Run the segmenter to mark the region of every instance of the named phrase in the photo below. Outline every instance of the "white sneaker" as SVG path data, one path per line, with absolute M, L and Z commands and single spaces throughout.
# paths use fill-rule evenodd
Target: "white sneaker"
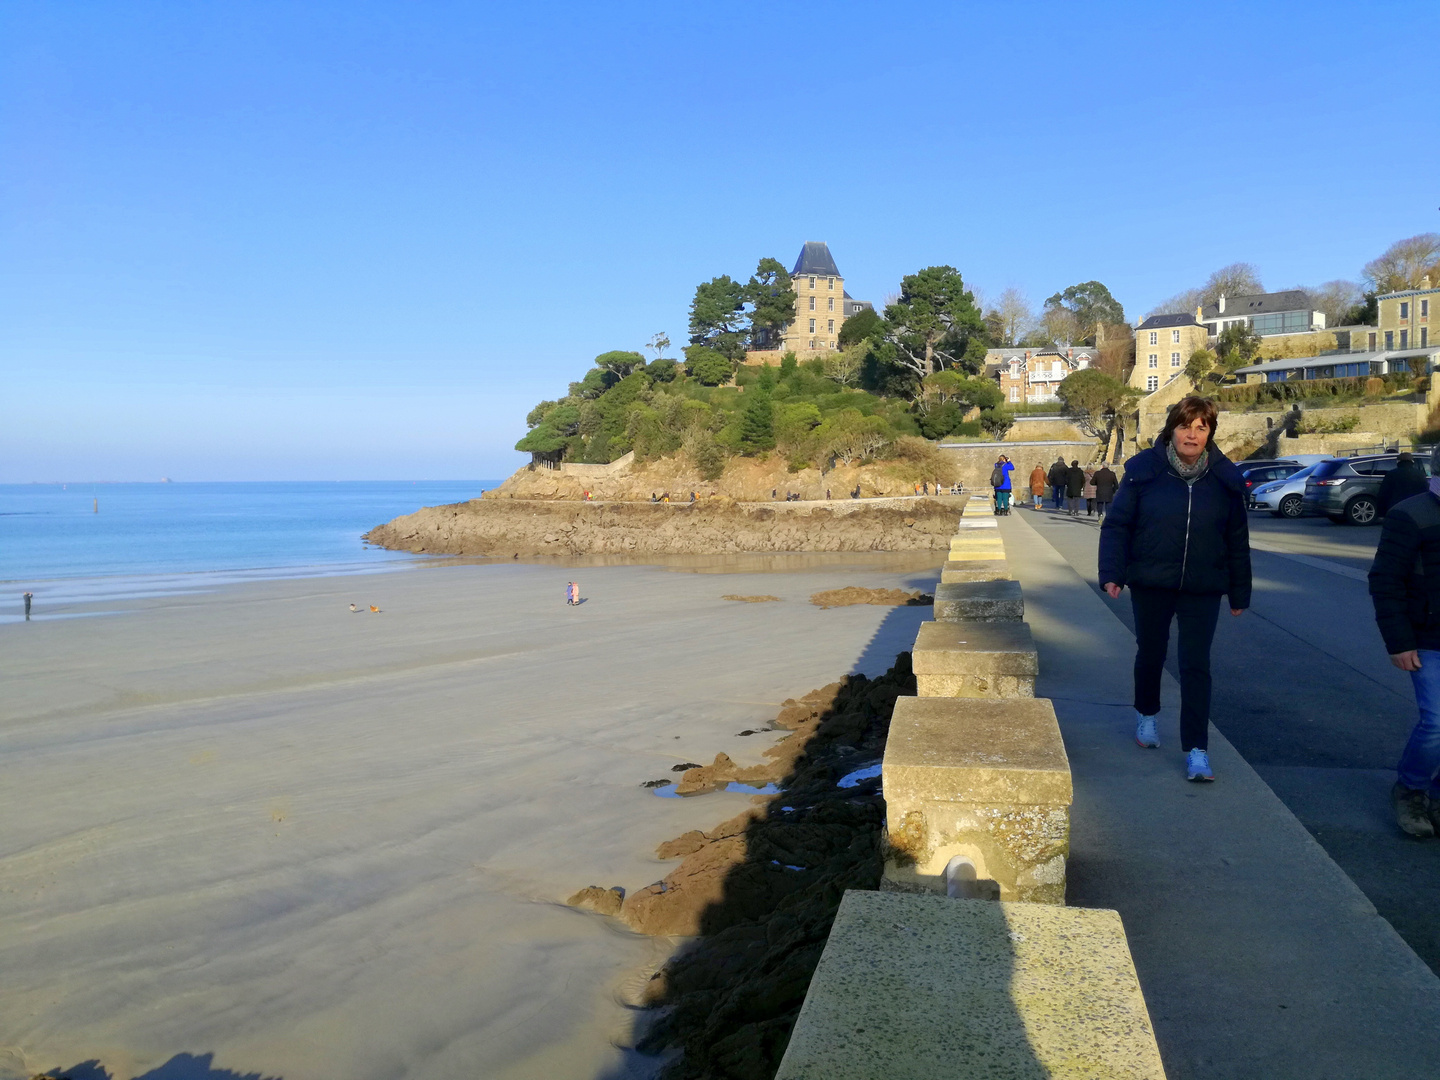
M 1158 748 L 1160 744 L 1156 724 L 1156 717 L 1143 715 L 1137 711 L 1136 715 L 1137 721 L 1135 739 L 1138 745 L 1144 748 Z

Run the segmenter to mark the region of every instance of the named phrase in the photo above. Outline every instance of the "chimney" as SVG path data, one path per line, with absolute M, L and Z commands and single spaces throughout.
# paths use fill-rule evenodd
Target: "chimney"
M 1197 305 L 1195 313 L 1195 320 L 1197 323 L 1201 322 L 1203 314 L 1203 310 L 1201 306 Z
M 1429 274 L 1425 274 L 1422 278 L 1420 287 L 1423 289 L 1427 289 L 1431 288 L 1431 279 Z
M 1226 304 L 1226 297 L 1222 293 L 1218 299 L 1218 313 L 1222 314 L 1225 312 Z

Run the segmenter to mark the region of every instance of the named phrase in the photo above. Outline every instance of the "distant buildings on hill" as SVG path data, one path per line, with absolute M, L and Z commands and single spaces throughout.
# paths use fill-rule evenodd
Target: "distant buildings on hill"
M 826 242 L 805 242 L 791 272 L 792 285 L 796 295 L 795 319 L 782 330 L 778 341 L 763 332 L 756 343 L 758 347 L 747 354 L 746 363 L 777 363 L 786 351 L 793 351 L 801 359 L 837 350 L 839 334 L 845 320 L 873 306 L 870 302 L 853 299 L 844 287 L 844 281 Z

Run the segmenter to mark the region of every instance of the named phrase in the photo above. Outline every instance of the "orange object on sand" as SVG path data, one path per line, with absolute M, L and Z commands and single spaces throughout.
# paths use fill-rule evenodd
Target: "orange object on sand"
M 370 605 L 369 610 L 373 613 L 379 613 L 380 609 L 374 605 Z

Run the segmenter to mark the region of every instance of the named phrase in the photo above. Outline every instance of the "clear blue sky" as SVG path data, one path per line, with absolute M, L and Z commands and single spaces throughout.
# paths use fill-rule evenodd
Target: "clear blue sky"
M 505 475 L 522 460 L 511 448 L 534 401 L 558 396 L 601 350 L 638 347 L 662 329 L 680 346 L 694 284 L 717 274 L 748 275 L 761 255 L 792 261 L 804 240 L 827 240 L 854 296 L 879 301 L 916 268 L 949 262 L 989 296 L 1014 283 L 1036 300 L 1079 280 L 1104 281 L 1133 315 L 1234 260 L 1255 262 L 1270 288 L 1350 277 L 1395 239 L 1440 228 L 1440 154 L 1431 84 L 1412 67 L 1440 41 L 1440 3 L 1092 4 L 592 4 L 3 2 L 0 24 L 0 480 L 121 479 L 475 478 Z

